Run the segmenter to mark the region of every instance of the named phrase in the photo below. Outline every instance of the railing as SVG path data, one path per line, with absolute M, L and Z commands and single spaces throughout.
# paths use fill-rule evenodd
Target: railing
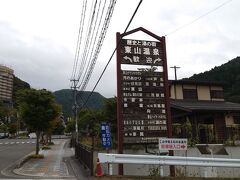
M 92 148 L 85 145 L 83 145 L 79 143 L 77 144 L 75 144 L 75 156 L 80 162 L 80 163 L 84 165 L 84 167 L 88 168 L 90 171 L 91 175 L 93 175 L 93 167 L 94 169 L 93 160 L 93 152 Z
M 105 163 L 126 164 L 145 164 L 166 165 L 174 165 L 193 166 L 214 167 L 235 167 L 239 168 L 240 166 L 240 159 L 236 159 L 216 158 L 210 158 L 194 157 L 190 157 L 170 156 L 166 156 L 146 155 L 142 155 L 122 154 L 112 154 L 98 153 L 98 157 L 100 161 L 100 163 Z

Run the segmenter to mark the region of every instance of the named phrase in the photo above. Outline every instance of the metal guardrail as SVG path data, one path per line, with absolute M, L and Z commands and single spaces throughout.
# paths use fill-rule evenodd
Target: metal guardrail
M 148 155 L 142 155 L 122 154 L 114 154 L 98 153 L 98 157 L 100 161 L 100 163 L 104 163 L 123 164 L 145 164 L 166 165 L 173 165 L 194 166 L 215 167 L 240 167 L 240 159 L 236 159 L 216 158 L 212 158 L 192 157 L 170 156 L 166 156 Z

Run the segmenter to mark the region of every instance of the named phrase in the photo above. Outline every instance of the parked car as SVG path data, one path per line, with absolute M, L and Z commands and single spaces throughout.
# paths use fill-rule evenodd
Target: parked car
M 32 139 L 36 138 L 36 133 L 31 133 L 27 136 L 30 136 L 28 137 Z
M 0 139 L 7 138 L 8 137 L 8 133 L 0 133 Z

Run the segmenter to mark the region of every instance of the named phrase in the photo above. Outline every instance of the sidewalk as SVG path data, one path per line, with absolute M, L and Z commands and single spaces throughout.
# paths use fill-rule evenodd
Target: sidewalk
M 74 175 L 75 174 L 70 174 L 66 164 L 63 159 L 73 156 L 74 152 L 71 151 L 71 149 L 65 149 L 66 144 L 68 140 L 54 140 L 55 145 L 51 146 L 51 150 L 41 150 L 39 154 L 44 154 L 44 158 L 42 159 L 31 159 L 24 164 L 23 166 L 18 169 L 15 169 L 14 172 L 15 174 L 32 177 L 50 178 L 65 179 L 76 179 Z

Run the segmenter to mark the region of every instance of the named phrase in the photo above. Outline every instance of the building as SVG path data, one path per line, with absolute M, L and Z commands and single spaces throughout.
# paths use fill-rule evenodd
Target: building
M 200 82 L 192 81 L 178 80 L 170 81 L 170 95 L 171 111 L 173 123 L 173 136 L 178 137 L 187 137 L 194 143 L 240 143 L 240 104 L 228 102 L 224 100 L 223 84 L 219 83 Z
M 14 74 L 13 76 L 14 71 L 11 69 L 5 66 L 1 65 L 0 66 L 0 101 L 3 101 L 5 103 L 11 103 L 12 101 L 13 86 L 13 82 Z

